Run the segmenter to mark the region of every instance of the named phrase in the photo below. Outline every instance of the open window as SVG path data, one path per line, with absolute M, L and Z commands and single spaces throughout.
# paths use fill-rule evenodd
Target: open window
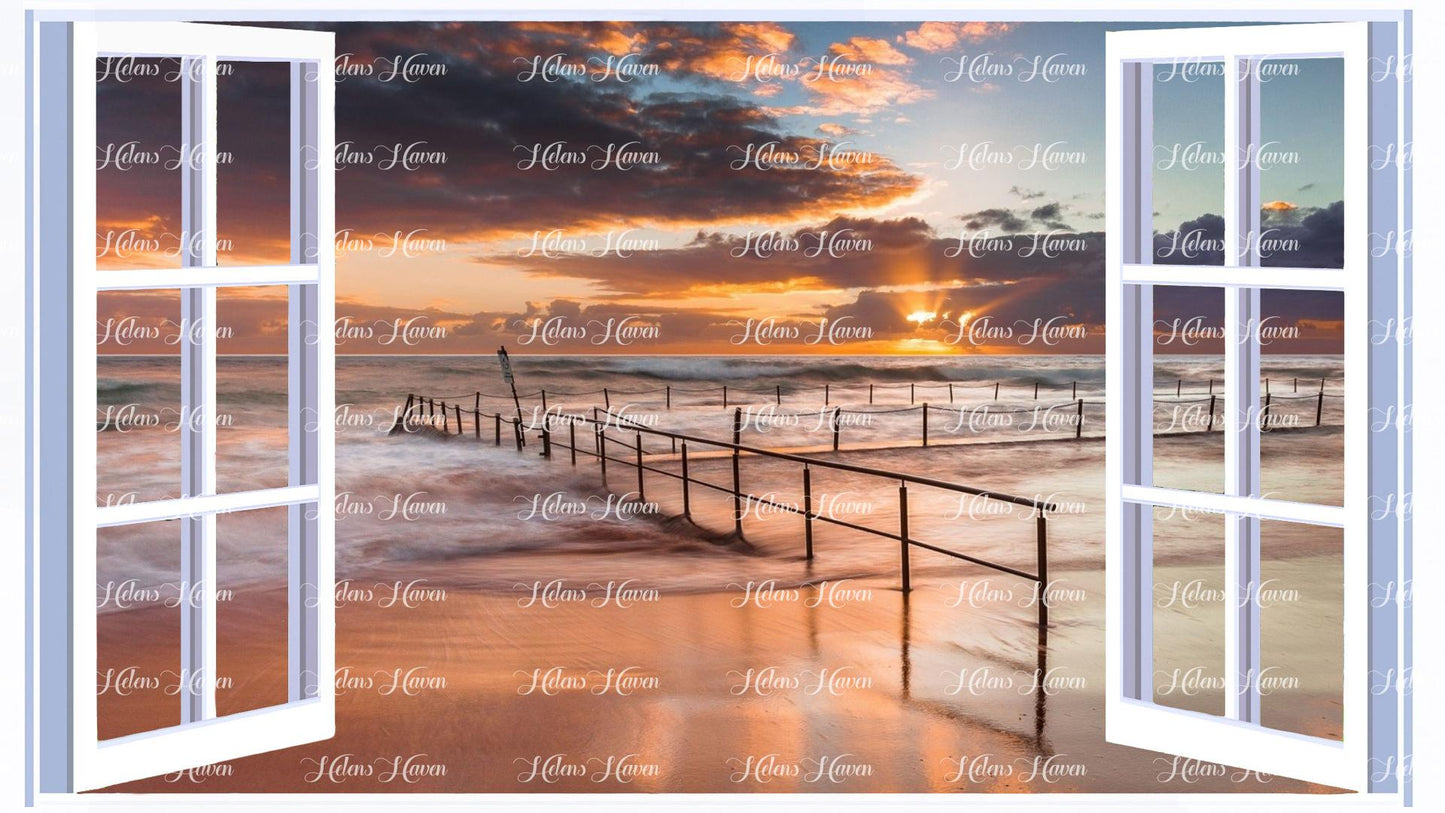
M 329 33 L 176 23 L 42 23 L 39 45 L 39 402 L 48 405 L 40 417 L 40 594 L 39 771 L 42 792 L 81 791 L 327 738 L 334 732 L 334 527 L 333 500 L 334 320 L 333 36 Z M 97 399 L 97 297 L 113 291 L 158 291 L 178 301 L 179 402 L 171 420 L 179 465 L 173 487 L 120 499 L 105 499 L 106 432 L 115 429 Z M 223 65 L 278 62 L 290 70 L 290 260 L 278 265 L 241 265 L 217 261 L 217 81 Z M 283 484 L 237 491 L 217 487 L 217 289 L 284 285 L 288 298 L 288 458 Z M 129 265 L 97 244 L 97 105 L 107 83 L 143 77 L 171 83 L 178 107 L 178 131 L 169 135 L 180 221 L 174 247 L 156 252 L 172 261 Z M 276 536 L 286 550 L 286 688 L 256 708 L 217 703 L 218 655 L 217 527 L 237 516 L 278 516 Z M 175 634 L 174 686 L 148 715 L 131 714 L 120 727 L 107 718 L 98 642 L 123 649 L 126 635 L 106 632 L 117 624 L 98 607 L 102 546 L 152 546 L 173 569 L 165 583 L 178 586 L 175 598 L 156 607 L 160 634 Z
M 1397 28 L 1394 24 L 1332 23 L 1114 32 L 1107 39 L 1108 217 L 1107 226 L 1107 739 L 1112 742 L 1365 792 L 1398 792 L 1409 775 L 1401 763 L 1403 653 L 1398 639 L 1402 606 L 1388 586 L 1405 583 L 1399 552 L 1409 513 L 1400 507 L 1401 423 L 1369 418 L 1397 414 L 1403 396 L 1398 335 L 1380 327 L 1400 324 L 1401 253 L 1377 250 L 1375 235 L 1397 234 L 1399 161 L 1377 159 L 1397 142 L 1397 78 L 1394 72 Z M 1343 299 L 1343 499 L 1302 500 L 1261 482 L 1261 435 L 1272 431 L 1270 394 L 1261 387 L 1261 348 L 1268 343 L 1261 301 L 1282 292 L 1332 292 Z M 1197 490 L 1161 485 L 1154 479 L 1154 287 L 1183 286 L 1224 294 L 1223 489 Z M 1287 110 L 1271 108 L 1271 83 L 1283 62 L 1340 75 L 1332 105 L 1340 111 L 1343 218 L 1340 255 L 1322 260 L 1283 262 L 1270 249 L 1261 218 L 1272 146 L 1262 130 Z M 1162 68 L 1171 76 L 1219 76 L 1212 91 L 1222 95 L 1223 132 L 1199 132 L 1190 138 L 1223 144 L 1222 259 L 1215 262 L 1168 262 L 1158 249 L 1155 133 Z M 1181 514 L 1209 515 L 1222 610 L 1202 618 L 1190 656 L 1202 671 L 1218 664 L 1218 684 L 1184 704 L 1160 691 L 1162 651 L 1178 655 L 1178 640 L 1156 640 L 1156 629 L 1168 621 L 1156 603 L 1163 571 L 1156 571 L 1156 545 L 1167 546 Z M 1310 673 L 1325 677 L 1339 707 L 1300 726 L 1273 712 L 1270 674 L 1290 636 L 1267 599 L 1272 541 L 1293 538 L 1314 546 L 1335 569 L 1314 569 L 1306 582 L 1324 604 L 1295 628 L 1328 627 L 1334 647 L 1314 653 Z

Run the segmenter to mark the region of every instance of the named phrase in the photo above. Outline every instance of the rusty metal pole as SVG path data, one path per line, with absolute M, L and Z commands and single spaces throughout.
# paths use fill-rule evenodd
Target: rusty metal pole
M 684 439 L 681 444 L 681 463 L 683 514 L 685 518 L 691 519 L 690 502 L 690 485 L 687 450 L 687 443 Z

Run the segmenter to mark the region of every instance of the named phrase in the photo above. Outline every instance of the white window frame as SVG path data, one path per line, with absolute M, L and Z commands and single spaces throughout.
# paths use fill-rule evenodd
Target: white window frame
M 1406 383 L 1400 364 L 1400 336 L 1372 342 L 1382 326 L 1400 325 L 1404 254 L 1371 252 L 1374 236 L 1399 232 L 1401 167 L 1393 162 L 1372 168 L 1370 146 L 1398 144 L 1398 76 L 1379 76 L 1378 65 L 1396 65 L 1398 26 L 1393 23 L 1337 23 L 1110 32 L 1106 37 L 1107 155 L 1107 487 L 1106 730 L 1107 741 L 1365 792 L 1398 793 L 1409 775 L 1400 763 L 1404 692 L 1384 675 L 1401 675 L 1401 601 L 1373 602 L 1380 586 L 1409 583 L 1399 552 L 1409 514 L 1394 509 L 1404 476 L 1399 467 L 1406 440 L 1398 424 L 1372 432 L 1372 416 L 1397 415 Z M 1153 265 L 1151 165 L 1153 63 L 1181 59 L 1221 61 L 1225 64 L 1225 156 L 1241 156 L 1259 141 L 1259 76 L 1249 66 L 1262 58 L 1341 57 L 1343 64 L 1345 246 L 1343 269 L 1262 268 L 1246 237 L 1259 229 L 1259 169 L 1253 162 L 1225 162 L 1225 267 Z M 1258 337 L 1248 327 L 1258 321 L 1260 288 L 1341 291 L 1344 299 L 1345 415 L 1344 506 L 1317 505 L 1262 498 L 1259 490 Z M 1272 519 L 1343 528 L 1344 577 L 1343 741 L 1307 736 L 1260 727 L 1258 689 L 1247 676 L 1259 674 L 1258 605 L 1237 600 L 1259 576 L 1259 520 Z M 1225 639 L 1226 705 L 1223 717 L 1164 707 L 1152 701 L 1152 507 L 1171 506 L 1224 513 L 1226 601 Z M 1225 295 L 1225 492 L 1212 494 L 1152 486 L 1154 284 L 1221 288 Z
M 41 503 L 39 563 L 39 789 L 43 792 L 76 792 L 323 739 L 334 734 L 334 421 L 334 169 L 334 38 L 331 33 L 169 22 L 55 22 L 39 26 L 39 305 L 40 403 L 66 405 L 53 419 L 39 419 Z M 182 234 L 189 236 L 182 269 L 96 270 L 96 58 L 123 56 L 181 58 L 182 155 L 198 144 L 202 160 L 182 165 Z M 96 505 L 97 294 L 103 290 L 179 289 L 184 325 L 201 325 L 182 346 L 181 493 L 179 498 L 102 507 Z M 182 521 L 181 579 L 195 586 L 196 602 L 181 602 L 181 674 L 211 677 L 182 681 L 180 725 L 102 741 L 97 731 L 97 528 L 170 519 Z M 216 232 L 216 66 L 219 61 L 285 61 L 291 68 L 291 264 L 275 266 L 218 266 Z M 286 487 L 224 493 L 216 491 L 216 290 L 223 286 L 287 285 L 288 289 L 289 475 Z M 288 701 L 282 705 L 218 717 L 215 702 L 216 515 L 283 505 L 288 508 Z

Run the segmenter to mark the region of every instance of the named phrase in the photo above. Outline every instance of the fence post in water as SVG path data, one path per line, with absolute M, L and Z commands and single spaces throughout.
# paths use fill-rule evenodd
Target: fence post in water
M 1084 404 L 1083 399 L 1077 399 L 1076 420 L 1076 439 L 1082 438 L 1082 428 L 1084 420 Z
M 869 385 L 869 398 L 868 402 L 871 406 L 874 402 L 874 386 L 871 382 Z
M 1214 394 L 1213 387 L 1213 380 L 1211 377 L 1208 382 L 1208 389 L 1210 394 L 1212 395 Z
M 1213 427 L 1216 402 L 1216 396 L 1211 393 L 1207 427 L 1205 432 L 1211 432 Z
M 540 389 L 541 404 L 544 414 L 547 410 L 547 398 L 545 389 Z
M 915 396 L 915 384 L 910 383 L 910 404 L 916 403 Z
M 1176 380 L 1176 397 L 1181 397 L 1182 393 L 1182 378 Z
M 997 381 L 995 385 L 994 401 L 997 401 L 999 398 L 999 385 Z
M 670 385 L 666 385 L 665 392 L 666 390 L 666 409 L 670 411 L 671 405 L 671 391 Z
M 572 466 L 576 467 L 577 461 L 576 436 L 576 420 L 569 420 L 569 443 L 571 462 Z
M 642 434 L 639 430 L 636 434 L 635 445 L 639 502 L 645 502 L 645 483 L 644 479 L 643 450 Z
M 542 455 L 545 458 L 550 459 L 551 455 L 551 447 L 550 430 L 545 420 L 541 429 L 541 436 L 543 448 Z
M 1038 586 L 1039 626 L 1046 629 L 1048 624 L 1047 588 L 1048 584 L 1047 551 L 1047 520 L 1043 508 L 1035 506 L 1038 513 L 1036 520 L 1036 536 L 1038 567 Z
M 604 399 L 604 403 L 606 408 L 610 413 L 610 395 L 608 391 L 608 388 L 604 387 L 603 389 Z
M 501 430 L 501 416 L 499 412 L 494 416 L 495 420 L 495 445 L 500 446 Z
M 1260 431 L 1268 431 L 1269 427 L 1269 418 L 1271 401 L 1271 397 L 1270 393 L 1266 392 L 1264 401 L 1264 405 L 1260 415 Z
M 740 453 L 739 449 L 742 420 L 741 415 L 741 408 L 737 408 L 734 413 L 732 458 L 733 494 L 735 532 L 740 539 L 743 534 L 743 512 L 742 495 L 740 483 Z
M 1318 394 L 1316 416 L 1316 427 L 1321 426 L 1324 394 L 1322 389 Z
M 480 440 L 481 434 L 480 424 L 481 414 L 479 410 L 474 410 L 474 433 L 476 439 Z
M 900 547 L 902 590 L 905 594 L 911 592 L 911 577 L 909 561 L 909 536 L 907 491 L 906 482 L 900 482 L 899 495 Z
M 1036 380 L 1034 388 L 1034 400 L 1038 400 L 1039 390 L 1039 382 Z
M 781 406 L 781 388 L 780 384 L 775 386 L 776 398 L 776 403 Z
M 462 418 L 460 405 L 458 404 L 454 406 L 456 421 L 458 429 L 458 434 L 460 435 L 464 433 L 462 422 Z
M 446 403 L 444 401 L 440 402 L 441 420 L 440 428 L 444 435 L 446 434 L 448 425 L 447 410 Z M 433 422 L 433 428 L 437 428 L 434 420 Z
M 688 519 L 691 519 L 690 505 L 690 484 L 688 464 L 687 445 L 686 440 L 683 440 L 681 446 L 681 469 L 683 512 L 683 516 Z
M 607 454 L 605 430 L 605 426 L 600 426 L 597 432 L 597 441 L 599 453 L 598 457 L 600 466 L 600 474 L 604 488 L 607 484 L 606 466 L 607 458 Z
M 838 452 L 840 444 L 840 407 L 834 407 L 832 417 L 833 450 Z
M 480 402 L 481 394 L 478 390 L 474 395 L 474 411 L 480 413 Z
M 1298 391 L 1298 377 L 1293 378 L 1293 390 L 1296 394 Z
M 524 446 L 524 431 L 522 427 L 522 423 L 520 417 L 512 419 L 514 430 L 515 439 L 518 451 L 522 450 Z
M 727 385 L 723 385 L 722 390 L 723 404 L 722 404 L 725 409 L 728 407 L 728 389 Z
M 825 406 L 830 405 L 830 385 L 825 383 Z
M 1071 394 L 1071 398 L 1077 398 L 1077 381 L 1073 381 L 1072 384 Z
M 805 555 L 808 560 L 813 559 L 813 539 L 811 485 L 810 468 L 804 464 L 803 473 L 803 511 L 805 523 Z
M 954 386 L 952 382 L 948 384 L 949 401 L 950 405 L 954 403 Z
M 928 403 L 924 402 L 922 406 L 922 446 L 927 447 L 928 443 Z

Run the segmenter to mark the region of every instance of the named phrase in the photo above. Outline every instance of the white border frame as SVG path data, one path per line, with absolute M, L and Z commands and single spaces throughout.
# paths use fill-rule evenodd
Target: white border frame
M 42 25 L 42 109 L 47 143 L 67 145 L 64 150 L 43 151 L 51 172 L 63 168 L 71 181 L 43 186 L 42 200 L 52 200 L 43 257 L 47 271 L 41 306 L 56 309 L 40 340 L 63 353 L 65 375 L 48 378 L 53 403 L 68 404 L 69 455 L 53 459 L 51 494 L 66 494 L 68 524 L 42 530 L 41 593 L 42 663 L 41 705 L 57 717 L 41 728 L 41 791 L 81 791 L 327 738 L 334 734 L 334 603 L 326 600 L 334 590 L 334 423 L 334 344 L 334 244 L 327 236 L 334 232 L 334 82 L 327 81 L 334 58 L 334 34 L 187 23 L 75 22 Z M 95 262 L 96 122 L 95 60 L 110 55 L 181 57 L 182 145 L 200 147 L 201 162 L 182 169 L 182 232 L 194 236 L 180 270 L 97 271 Z M 201 326 L 182 347 L 181 498 L 96 507 L 96 356 L 93 336 L 99 291 L 179 288 L 184 323 Z M 181 578 L 198 587 L 200 599 L 181 608 L 181 674 L 204 676 L 185 681 L 179 725 L 103 741 L 97 739 L 96 529 L 166 519 L 182 521 Z M 221 61 L 285 61 L 291 64 L 291 266 L 220 267 L 216 255 L 216 64 Z M 214 327 L 218 286 L 262 284 L 289 286 L 289 485 L 284 487 L 217 495 L 215 434 L 216 344 Z M 216 525 L 217 513 L 277 506 L 288 507 L 289 588 L 288 701 L 281 705 L 218 718 L 214 692 Z
M 141 8 L 104 7 L 82 0 L 62 9 L 42 0 L 25 0 L 27 25 L 8 31 L 13 52 L 25 51 L 27 115 L 23 133 L 11 131 L 11 147 L 29 158 L 25 172 L 13 166 L 15 224 L 24 213 L 24 234 L 12 251 L 18 262 L 24 242 L 25 279 L 13 278 L 8 291 L 12 317 L 26 324 L 24 360 L 13 364 L 15 377 L 26 380 L 25 393 L 13 392 L 10 405 L 18 422 L 25 415 L 24 437 L 11 437 L 11 451 L 27 455 L 26 470 L 14 472 L 14 528 L 26 536 L 25 571 L 12 574 L 13 609 L 26 615 L 23 631 L 11 632 L 12 644 L 27 649 L 23 688 L 19 678 L 9 687 L 28 696 L 25 741 L 12 743 L 9 762 L 22 777 L 28 804 L 50 807 L 78 802 L 68 795 L 37 794 L 40 754 L 38 721 L 46 717 L 36 693 L 37 676 L 43 659 L 36 602 L 39 591 L 40 527 L 56 523 L 40 451 L 64 450 L 64 443 L 49 436 L 36 416 L 47 364 L 61 348 L 39 344 L 37 325 L 48 312 L 38 300 L 44 285 L 39 247 L 45 227 L 39 192 L 39 165 L 47 162 L 38 137 L 43 117 L 39 107 L 41 23 L 76 19 L 357 22 L 662 19 L 674 20 L 957 21 L 1170 23 L 1189 22 L 1250 23 L 1325 21 L 1374 21 L 1400 24 L 1399 50 L 1414 64 L 1413 27 L 1419 24 L 1427 35 L 1445 30 L 1445 15 L 1417 1 L 1344 3 L 1323 1 L 1315 9 L 1266 8 L 1247 0 L 1220 0 L 1207 6 L 1162 0 L 1157 8 L 1110 7 L 1085 0 L 1042 0 L 1006 9 L 977 0 L 918 3 L 881 12 L 871 0 L 800 0 L 787 6 L 756 1 L 679 11 L 674 0 L 636 0 L 624 6 L 562 0 L 538 0 L 526 11 L 509 8 L 479 9 L 475 0 L 433 0 L 424 7 L 403 12 L 380 0 L 318 0 L 288 8 L 245 0 L 230 0 L 201 9 L 191 0 L 155 0 Z M 696 811 L 731 811 L 741 804 L 779 810 L 833 810 L 842 802 L 864 800 L 856 795 L 760 794 L 743 798 L 688 794 L 417 794 L 406 796 L 414 804 L 487 803 L 501 810 L 658 808 L 685 805 Z M 1186 805 L 1272 811 L 1283 805 L 1325 808 L 1410 804 L 1411 782 L 1402 797 L 1289 794 L 1149 793 L 1110 797 L 1110 803 L 1145 809 Z M 384 810 L 397 803 L 394 794 L 258 794 L 229 802 L 236 810 L 270 811 L 279 803 L 310 810 L 346 808 Z M 1010 794 L 1006 798 L 973 796 L 969 802 L 1001 810 L 1100 802 L 1095 794 L 1056 794 L 1028 797 Z M 1412 170 L 1402 173 L 1399 204 L 1405 230 L 1413 226 L 1413 205 L 1420 205 L 1423 222 L 1440 207 L 1431 197 L 1413 201 Z M 1443 559 L 1432 547 L 1421 548 L 1418 558 L 1410 551 L 1411 523 L 1405 520 L 1402 576 L 1408 577 L 1412 562 L 1433 573 Z M 934 794 L 895 794 L 889 802 L 907 808 L 954 806 L 956 798 Z M 215 795 L 201 793 L 146 798 L 144 808 L 215 804 Z M 1409 81 L 1401 83 L 1400 128 L 1403 141 L 1414 135 Z M 134 796 L 90 795 L 82 803 L 114 809 L 138 806 Z M 1412 258 L 1407 253 L 1401 261 L 1406 276 L 1401 287 L 1403 318 L 1410 315 Z M 1401 439 L 1402 483 L 1410 483 L 1410 438 Z M 1405 604 L 1402 647 L 1411 663 L 1410 605 Z M 1422 298 L 1441 294 L 1434 277 L 1426 276 L 1417 287 Z M 1402 379 L 1413 367 L 1411 344 L 1403 341 L 1400 357 Z M 1439 107 L 1426 105 L 1419 114 L 1432 133 L 1438 122 Z M 1428 694 L 1416 709 L 1426 718 L 1439 709 L 1435 697 Z M 1436 650 L 1426 649 L 1419 660 L 1422 669 L 1438 666 Z M 1435 755 L 1440 743 L 1424 731 L 1418 745 Z M 1422 396 L 1433 397 L 1437 384 L 1427 377 L 1418 383 Z M 1439 470 L 1426 468 L 1420 485 L 1436 486 Z M 1443 180 L 1428 164 L 1422 177 L 1428 186 Z M 1417 56 L 1424 69 L 1439 66 L 1432 52 Z M 1421 443 L 1438 439 L 1432 426 L 1420 431 Z M 1433 785 L 1427 785 L 1424 799 L 1437 800 Z M 1402 741 L 1411 743 L 1408 712 Z M 1427 347 L 1439 349 L 1431 336 L 1422 334 Z M 1421 244 L 1428 258 L 1437 256 L 1428 244 Z M 1411 394 L 1414 388 L 1404 379 L 1403 392 Z
M 1373 518 L 1372 511 L 1397 493 L 1398 432 L 1372 432 L 1367 416 L 1399 406 L 1399 371 L 1392 346 L 1370 341 L 1371 327 L 1396 316 L 1399 257 L 1371 258 L 1371 236 L 1398 228 L 1393 171 L 1370 171 L 1368 144 L 1395 144 L 1396 82 L 1371 80 L 1368 60 L 1392 55 L 1398 33 L 1393 23 L 1344 23 L 1112 32 L 1106 35 L 1107 155 L 1107 416 L 1106 739 L 1116 742 L 1359 791 L 1397 792 L 1399 699 L 1395 686 L 1371 687 L 1372 677 L 1399 669 L 1398 607 L 1373 608 L 1372 588 L 1398 575 L 1398 517 Z M 1258 168 L 1238 160 L 1225 173 L 1226 268 L 1171 266 L 1152 272 L 1151 182 L 1152 63 L 1180 59 L 1222 61 L 1226 64 L 1225 155 L 1242 157 L 1259 138 L 1258 76 L 1251 69 L 1260 59 L 1276 57 L 1342 57 L 1344 64 L 1345 252 L 1342 270 L 1259 269 L 1244 237 L 1258 227 Z M 1226 513 L 1226 594 L 1240 594 L 1258 580 L 1258 522 L 1263 517 L 1344 528 L 1343 743 L 1259 727 L 1257 688 L 1247 676 L 1259 673 L 1258 607 L 1229 601 L 1225 628 L 1226 706 L 1224 717 L 1166 708 L 1152 702 L 1152 531 L 1149 514 L 1156 504 Z M 1258 345 L 1249 325 L 1257 324 L 1260 286 L 1344 291 L 1346 388 L 1344 506 L 1311 506 L 1259 498 Z M 1152 487 L 1152 284 L 1182 284 L 1226 288 L 1226 347 L 1226 494 L 1216 495 Z

